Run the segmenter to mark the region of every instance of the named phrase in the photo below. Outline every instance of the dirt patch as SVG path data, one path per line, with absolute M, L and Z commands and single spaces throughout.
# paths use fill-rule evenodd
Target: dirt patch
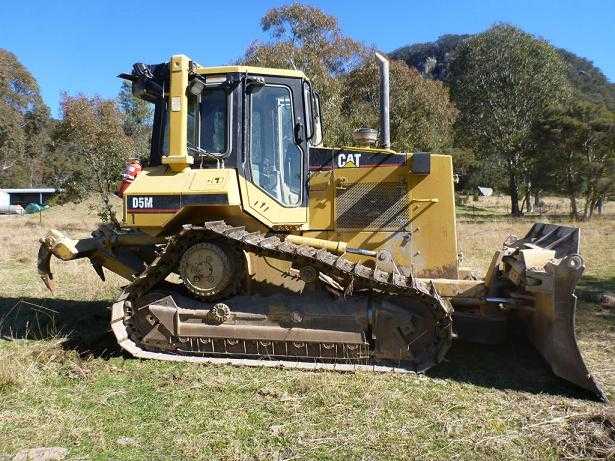
M 564 431 L 557 431 L 557 437 L 553 437 L 562 459 L 571 460 L 615 460 L 615 410 L 609 410 L 600 413 L 576 415 L 566 418 Z

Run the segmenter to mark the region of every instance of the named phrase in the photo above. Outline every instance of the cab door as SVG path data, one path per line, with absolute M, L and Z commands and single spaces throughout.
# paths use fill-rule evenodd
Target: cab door
M 240 179 L 243 206 L 247 212 L 269 227 L 290 226 L 300 227 L 307 222 L 306 158 L 307 147 L 302 92 L 302 79 L 296 78 L 246 78 L 244 93 L 245 110 L 244 119 L 244 152 L 243 175 Z

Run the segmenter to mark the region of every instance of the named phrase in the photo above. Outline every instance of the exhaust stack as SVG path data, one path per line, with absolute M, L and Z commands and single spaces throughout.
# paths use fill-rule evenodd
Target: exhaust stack
M 390 149 L 390 113 L 389 90 L 389 61 L 382 55 L 376 52 L 375 55 L 379 61 L 380 71 L 380 146 L 386 149 Z

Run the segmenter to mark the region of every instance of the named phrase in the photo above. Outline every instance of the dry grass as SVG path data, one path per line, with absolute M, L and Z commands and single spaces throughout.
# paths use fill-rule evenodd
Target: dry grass
M 238 368 L 142 361 L 122 356 L 109 332 L 107 306 L 116 295 L 122 279 L 110 276 L 107 283 L 101 282 L 85 261 L 53 265 L 59 287 L 54 297 L 48 294 L 34 271 L 37 239 L 43 232 L 36 217 L 0 218 L 0 333 L 5 339 L 0 342 L 0 456 L 35 446 L 62 446 L 69 449 L 69 457 L 109 459 L 303 459 L 559 459 L 614 459 L 613 407 L 595 403 L 551 375 L 529 347 L 514 343 L 495 347 L 455 344 L 445 362 L 425 376 L 403 376 Z M 587 267 L 578 322 L 580 345 L 593 372 L 601 379 L 612 400 L 615 396 L 615 313 L 601 309 L 592 301 L 594 291 L 615 289 L 615 221 L 604 219 L 582 224 L 582 251 Z M 497 222 L 461 222 L 458 230 L 466 264 L 482 273 L 493 252 L 509 234 L 523 235 L 530 222 L 514 222 L 501 214 Z M 87 235 L 97 221 L 95 214 L 87 215 L 83 206 L 55 207 L 42 215 L 44 227 L 58 227 L 77 237 Z
M 493 218 L 508 214 L 510 209 L 510 196 L 495 195 L 488 197 L 482 197 L 464 196 L 460 198 L 463 204 L 460 209 L 462 217 L 484 217 Z M 569 199 L 560 197 L 543 197 L 540 206 L 536 207 L 533 212 L 526 215 L 533 218 L 537 216 L 554 217 L 560 219 L 565 218 L 570 209 L 570 204 Z M 612 218 L 615 214 L 615 201 L 605 202 L 603 209 L 603 216 Z M 584 203 L 582 199 L 577 201 L 577 207 L 580 213 L 583 209 Z
M 495 249 L 500 248 L 505 239 L 511 235 L 522 237 L 529 229 L 531 222 L 508 219 L 489 223 L 479 222 L 466 222 L 458 224 L 459 247 L 464 255 L 464 264 L 474 269 L 485 268 L 489 261 Z M 574 223 L 558 222 L 558 224 L 570 225 L 579 227 L 581 231 L 581 252 L 587 268 L 585 275 L 596 278 L 605 278 L 612 277 L 615 267 L 615 240 L 613 236 L 615 232 L 615 219 L 603 218 L 597 218 L 589 222 L 580 222 Z M 549 222 L 548 218 L 539 221 Z
M 40 215 L 22 216 L 12 216 L 0 215 L 0 259 L 4 266 L 0 271 L 0 286 L 8 287 L 7 294 L 17 298 L 47 298 L 48 294 L 46 289 L 33 275 L 32 270 L 35 266 L 38 246 L 38 239 L 44 235 L 48 229 L 55 228 L 65 232 L 75 238 L 87 237 L 98 225 L 99 219 L 93 209 L 93 201 L 80 204 L 70 204 L 51 208 Z M 86 260 L 79 260 L 69 264 L 63 264 L 57 281 L 77 289 L 78 299 L 101 299 L 114 295 L 122 279 L 109 272 L 109 283 L 103 283 L 91 269 L 90 263 Z M 62 264 L 54 261 L 52 268 L 56 267 L 54 263 Z
M 602 412 L 593 412 L 573 415 L 565 419 L 566 429 L 557 441 L 560 448 L 560 452 L 563 459 L 579 459 L 610 460 L 615 459 L 615 412 L 612 410 L 606 410 Z

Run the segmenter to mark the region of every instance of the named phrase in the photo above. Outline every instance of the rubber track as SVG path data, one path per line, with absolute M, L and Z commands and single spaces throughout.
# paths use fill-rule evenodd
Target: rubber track
M 146 270 L 141 273 L 134 282 L 127 286 L 119 299 L 112 307 L 112 328 L 120 345 L 126 350 L 136 357 L 178 361 L 221 363 L 252 366 L 282 366 L 295 368 L 320 369 L 386 371 L 405 372 L 405 368 L 372 365 L 354 364 L 298 362 L 288 360 L 266 360 L 177 355 L 169 353 L 148 351 L 139 347 L 137 338 L 132 337 L 127 327 L 130 322 L 126 314 L 132 303 L 144 295 L 167 277 L 174 269 L 183 251 L 196 242 L 211 239 L 226 239 L 243 250 L 255 254 L 293 262 L 299 267 L 309 265 L 327 275 L 336 275 L 346 278 L 353 289 L 370 288 L 380 290 L 383 294 L 402 295 L 421 298 L 424 303 L 432 305 L 438 331 L 436 335 L 438 344 L 434 344 L 438 355 L 441 359 L 441 352 L 448 342 L 448 332 L 452 320 L 449 306 L 438 294 L 433 285 L 429 287 L 413 278 L 368 267 L 359 263 L 352 262 L 343 257 L 324 250 L 284 241 L 278 235 L 266 236 L 259 232 L 250 233 L 243 227 L 233 227 L 222 221 L 209 221 L 202 226 L 184 225 L 179 233 L 169 238 L 169 242 Z

